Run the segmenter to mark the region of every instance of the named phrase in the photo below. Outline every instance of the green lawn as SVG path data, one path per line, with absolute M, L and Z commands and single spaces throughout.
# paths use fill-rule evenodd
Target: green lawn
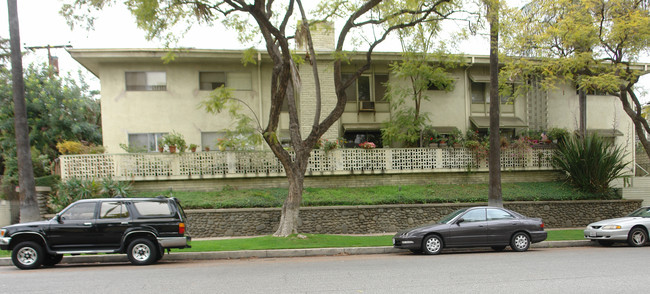
M 192 248 L 180 250 L 172 250 L 175 252 L 195 252 L 218 251 L 255 250 L 280 249 L 321 248 L 350 247 L 365 247 L 388 246 L 392 246 L 392 235 L 368 236 L 321 235 L 319 234 L 304 234 L 305 238 L 300 238 L 295 235 L 287 238 L 281 238 L 269 236 L 264 236 L 258 237 L 192 241 Z M 584 240 L 582 230 L 549 230 L 547 241 L 572 240 Z M 10 256 L 10 251 L 0 251 L 0 257 L 6 257 Z
M 441 203 L 477 202 L 487 202 L 488 184 L 430 184 L 425 185 L 381 186 L 358 188 L 305 188 L 303 195 L 302 206 L 368 205 L 398 204 Z M 287 189 L 278 188 L 241 190 L 231 187 L 227 187 L 221 191 L 204 192 L 198 191 L 174 191 L 172 196 L 177 197 L 185 209 L 211 208 L 281 207 L 284 200 L 287 195 Z M 617 196 L 585 193 L 581 192 L 562 182 L 542 182 L 538 183 L 502 183 L 503 201 L 579 200 L 594 199 L 610 199 Z M 131 197 L 154 197 L 160 195 L 169 195 L 169 190 L 159 192 L 150 192 L 134 193 Z

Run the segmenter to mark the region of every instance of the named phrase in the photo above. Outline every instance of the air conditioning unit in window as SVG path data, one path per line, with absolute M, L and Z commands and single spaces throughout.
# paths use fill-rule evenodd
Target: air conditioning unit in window
M 375 103 L 372 101 L 359 101 L 359 111 L 375 111 Z

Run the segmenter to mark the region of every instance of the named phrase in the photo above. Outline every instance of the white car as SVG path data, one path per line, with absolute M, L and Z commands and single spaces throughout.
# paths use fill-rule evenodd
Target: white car
M 584 231 L 584 238 L 594 241 L 598 241 L 602 246 L 610 246 L 616 242 L 626 242 L 631 246 L 643 246 L 648 240 L 648 233 L 650 226 L 650 206 L 639 208 L 625 217 L 604 220 L 589 224 Z

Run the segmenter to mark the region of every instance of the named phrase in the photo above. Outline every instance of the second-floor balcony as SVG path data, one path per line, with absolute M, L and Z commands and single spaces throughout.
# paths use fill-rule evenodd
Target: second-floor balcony
M 285 177 L 284 167 L 270 151 L 215 151 L 177 154 L 159 153 L 97 154 L 79 155 L 67 155 L 61 157 L 61 176 L 63 180 L 74 178 L 101 178 L 110 177 L 116 180 L 135 181 L 228 178 L 261 177 Z M 486 154 L 480 154 L 466 148 L 388 148 L 368 149 L 352 148 L 354 149 L 313 150 L 307 170 L 307 176 L 364 174 L 383 173 L 390 174 L 407 173 L 488 171 Z M 516 149 L 510 148 L 501 151 L 501 165 L 503 171 L 552 170 L 551 157 L 553 148 Z

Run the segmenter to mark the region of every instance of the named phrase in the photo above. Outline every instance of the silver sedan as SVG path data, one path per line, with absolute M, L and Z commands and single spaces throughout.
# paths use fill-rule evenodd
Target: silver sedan
M 648 233 L 650 226 L 650 206 L 640 208 L 625 217 L 604 220 L 589 224 L 584 231 L 584 238 L 594 241 L 598 241 L 602 246 L 610 246 L 616 242 L 626 242 L 631 246 L 637 247 L 645 245 L 648 240 Z

